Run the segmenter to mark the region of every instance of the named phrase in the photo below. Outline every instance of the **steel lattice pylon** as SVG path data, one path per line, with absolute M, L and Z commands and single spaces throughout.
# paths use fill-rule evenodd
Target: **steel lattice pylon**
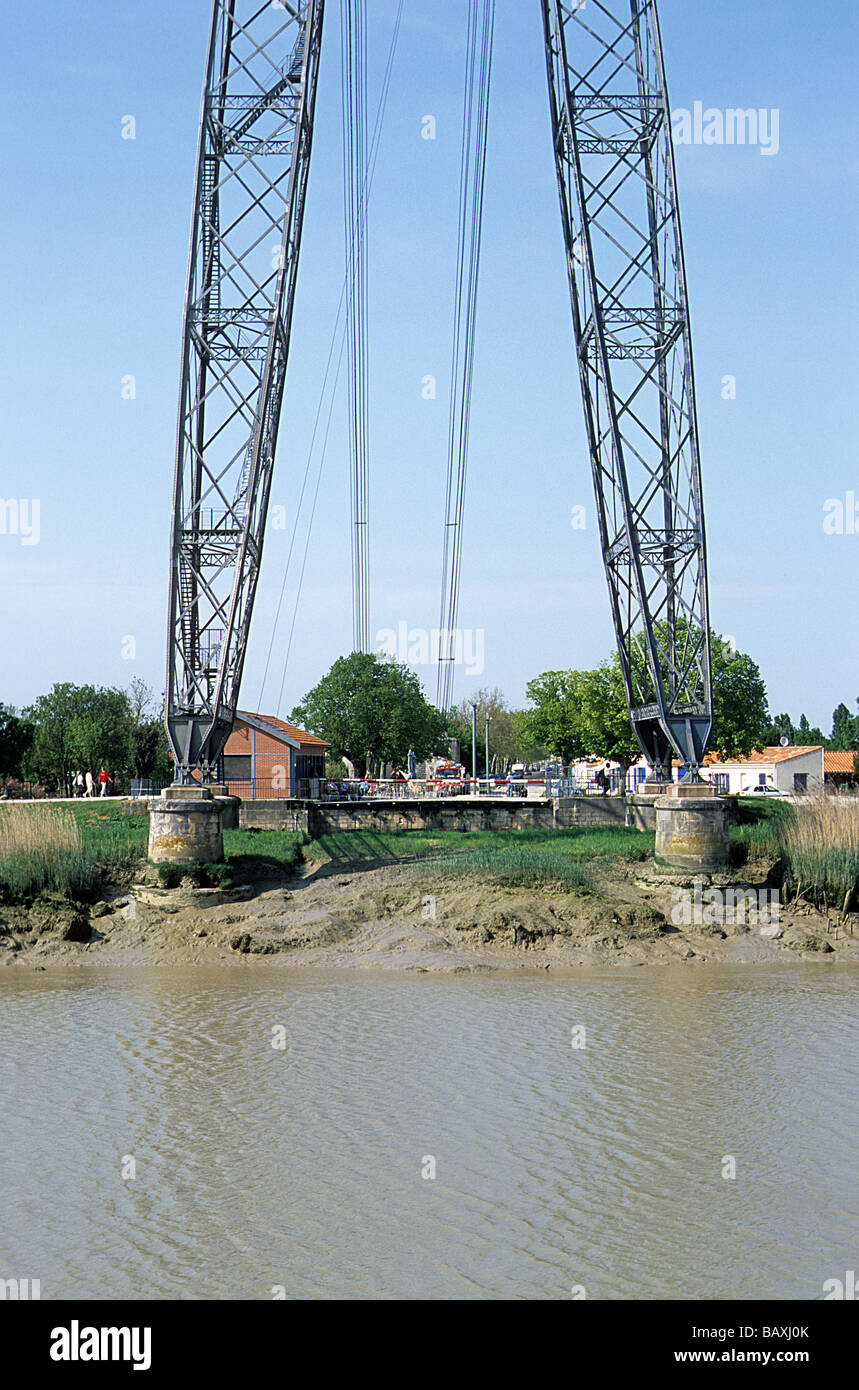
M 702 761 L 713 722 L 706 554 L 690 328 L 667 91 L 656 0 L 542 0 L 553 128 L 581 381 L 602 543 L 618 646 L 634 731 L 658 781 L 666 776 L 674 755 L 694 773 Z
M 213 775 L 234 720 L 259 572 L 288 354 L 312 136 L 325 0 L 275 4 L 267 0 L 214 0 L 201 121 L 186 300 L 173 513 L 166 714 L 178 781 L 188 782 L 194 768 Z

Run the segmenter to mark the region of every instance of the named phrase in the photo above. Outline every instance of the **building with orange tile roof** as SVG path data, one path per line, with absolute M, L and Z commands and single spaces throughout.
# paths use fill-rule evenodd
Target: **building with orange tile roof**
M 223 775 L 231 794 L 247 799 L 314 797 L 320 794 L 320 783 L 325 779 L 325 761 L 330 745 L 323 740 L 275 716 L 239 711 L 223 754 Z

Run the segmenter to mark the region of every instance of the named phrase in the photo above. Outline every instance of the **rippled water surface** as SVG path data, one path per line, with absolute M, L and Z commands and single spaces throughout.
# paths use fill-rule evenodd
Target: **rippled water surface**
M 43 1297 L 270 1298 L 275 1285 L 297 1298 L 565 1298 L 580 1284 L 591 1298 L 820 1298 L 822 1281 L 859 1267 L 856 1212 L 858 971 L 803 965 L 760 969 L 641 970 L 563 979 L 282 972 L 276 969 L 0 973 L 0 1042 L 3 1054 L 0 1108 L 0 1278 L 41 1278 Z M 133 1181 L 120 1175 L 126 1155 L 137 1161 Z M 727 1155 L 736 1158 L 736 1180 L 721 1176 Z M 586 1028 L 586 1048 L 571 1046 L 574 1027 Z M 276 1026 L 285 1028 L 286 1050 L 271 1046 Z

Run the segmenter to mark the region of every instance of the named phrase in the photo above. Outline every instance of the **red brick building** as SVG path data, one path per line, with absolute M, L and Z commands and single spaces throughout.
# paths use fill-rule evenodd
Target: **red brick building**
M 247 799 L 314 797 L 319 795 L 319 784 L 325 777 L 325 760 L 330 744 L 276 717 L 238 711 L 233 731 L 226 744 L 223 757 L 224 779 L 227 783 L 231 794 Z

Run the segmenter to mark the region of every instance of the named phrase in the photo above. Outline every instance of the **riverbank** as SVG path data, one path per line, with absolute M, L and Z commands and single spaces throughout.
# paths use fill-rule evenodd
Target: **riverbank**
M 40 894 L 30 905 L 0 905 L 0 963 L 13 968 L 43 968 L 52 964 L 173 965 L 239 963 L 247 967 L 379 968 L 423 972 L 561 971 L 596 967 L 723 963 L 764 964 L 804 960 L 859 963 L 859 939 L 837 920 L 804 903 L 785 907 L 759 864 L 742 884 L 731 876 L 695 879 L 656 871 L 638 835 L 618 845 L 585 830 L 553 845 L 471 846 L 471 837 L 442 837 L 457 846 L 394 836 L 398 858 L 381 837 L 332 837 L 303 847 L 280 836 L 281 864 L 265 851 L 268 837 L 258 836 L 254 854 L 231 852 L 236 880 L 250 888 L 250 898 L 203 908 L 189 893 L 140 901 L 128 884 L 90 905 L 74 904 L 58 894 Z M 551 879 L 552 856 L 566 854 L 568 881 L 531 883 L 521 866 L 541 863 Z

